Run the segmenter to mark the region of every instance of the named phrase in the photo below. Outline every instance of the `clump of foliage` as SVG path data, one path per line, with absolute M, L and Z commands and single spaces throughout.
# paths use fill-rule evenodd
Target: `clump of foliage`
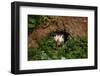
M 87 38 L 85 38 L 73 39 L 69 37 L 67 41 L 66 42 L 61 45 L 63 46 L 61 46 L 57 49 L 55 49 L 55 44 L 54 40 L 52 36 L 48 36 L 48 37 L 43 39 L 40 41 L 39 42 L 39 47 L 37 48 L 29 48 L 28 51 L 28 60 L 50 60 L 54 59 L 52 60 L 57 59 L 76 59 L 83 58 L 87 58 L 88 54 L 87 47 Z
M 44 22 L 48 20 L 48 16 L 36 15 L 28 15 L 28 32 L 32 32 L 32 29 L 39 25 L 41 24 L 39 23 L 46 23 Z

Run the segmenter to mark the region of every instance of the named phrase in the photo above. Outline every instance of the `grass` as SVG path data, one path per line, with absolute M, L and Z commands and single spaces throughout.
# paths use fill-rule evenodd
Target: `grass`
M 42 39 L 38 42 L 39 46 L 38 48 L 28 48 L 28 60 L 49 60 L 64 59 L 74 59 L 87 58 L 88 57 L 88 53 L 87 46 L 88 48 L 87 43 L 87 37 L 81 38 L 73 39 L 69 37 L 68 36 L 68 40 L 61 45 L 58 49 L 55 49 L 55 43 L 53 37 L 54 36 L 49 36 L 47 37 L 43 39 Z

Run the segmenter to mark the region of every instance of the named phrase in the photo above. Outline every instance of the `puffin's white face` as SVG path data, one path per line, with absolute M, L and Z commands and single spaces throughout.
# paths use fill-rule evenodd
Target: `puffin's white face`
M 57 41 L 61 43 L 64 41 L 63 35 L 56 35 L 55 37 L 54 35 L 54 39 L 57 43 Z

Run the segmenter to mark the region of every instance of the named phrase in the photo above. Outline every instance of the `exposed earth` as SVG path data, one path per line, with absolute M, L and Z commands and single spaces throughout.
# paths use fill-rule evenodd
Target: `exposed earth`
M 48 20 L 44 23 L 42 23 L 38 26 L 33 29 L 32 33 L 29 34 L 28 41 L 28 47 L 31 48 L 29 47 L 35 48 L 33 47 L 38 47 L 38 41 L 44 38 L 45 37 L 47 37 L 50 33 L 55 32 L 63 32 L 67 34 L 65 35 L 68 35 L 73 38 L 82 37 L 83 37 L 87 35 L 87 33 L 88 29 L 87 31 L 88 25 L 87 27 L 88 23 L 88 18 L 86 17 L 76 17 L 62 16 L 50 16 Z

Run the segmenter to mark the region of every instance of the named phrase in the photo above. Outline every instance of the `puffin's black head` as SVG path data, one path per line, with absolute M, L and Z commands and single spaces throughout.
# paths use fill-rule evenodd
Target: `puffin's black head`
M 69 34 L 65 32 L 61 31 L 57 32 L 54 32 L 54 36 L 59 35 L 63 35 L 64 41 L 65 43 L 67 41 L 68 37 Z

